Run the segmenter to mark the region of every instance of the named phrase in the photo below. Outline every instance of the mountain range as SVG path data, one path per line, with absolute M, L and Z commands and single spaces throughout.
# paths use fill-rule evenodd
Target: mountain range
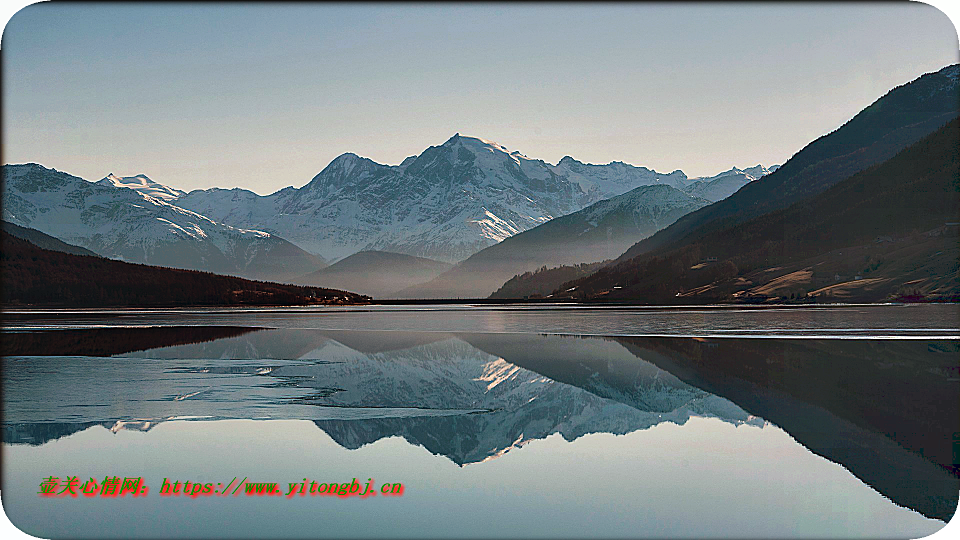
M 682 171 L 663 173 L 618 162 L 601 165 L 586 164 L 567 156 L 554 165 L 527 157 L 491 141 L 457 134 L 440 146 L 433 146 L 393 167 L 348 153 L 339 156 L 302 188 L 286 188 L 265 197 L 240 188 L 184 191 L 156 182 L 145 175 L 119 176 L 112 173 L 94 183 L 38 164 L 4 165 L 4 220 L 29 227 L 110 258 L 148 264 L 208 271 L 257 279 L 317 283 L 305 277 L 326 267 L 326 259 L 337 260 L 362 252 L 394 253 L 452 264 L 515 235 L 590 206 L 589 223 L 602 223 L 603 232 L 576 231 L 576 241 L 590 253 L 532 262 L 533 267 L 561 262 L 579 262 L 596 251 L 612 256 L 702 203 L 723 197 L 776 168 L 732 169 L 713 177 L 688 178 Z M 667 192 L 684 201 L 676 208 L 655 210 L 673 216 L 637 215 L 632 229 L 623 208 L 628 198 L 637 208 L 659 206 Z M 395 286 L 373 287 L 379 293 L 392 293 L 435 276 L 413 272 L 407 279 L 394 271 Z M 498 273 L 497 281 L 469 293 L 486 295 L 515 273 L 525 271 L 530 263 Z M 354 259 L 352 272 L 381 273 L 383 266 L 357 267 Z M 593 237 L 608 236 L 598 250 L 590 247 Z M 313 276 L 333 279 L 334 272 Z M 620 196 L 627 198 L 596 205 Z M 639 186 L 658 189 L 636 191 Z M 605 219 L 604 211 L 617 213 Z
M 187 269 L 194 269 L 258 279 L 279 280 L 301 275 L 324 266 L 323 260 L 276 236 L 259 230 L 244 229 L 218 223 L 204 216 L 169 203 L 170 197 L 159 198 L 147 193 L 158 191 L 146 180 L 132 189 L 130 183 L 117 187 L 119 180 L 108 178 L 96 183 L 36 164 L 3 165 L 3 219 L 14 224 L 35 229 L 70 244 L 82 247 L 103 256 L 124 261 Z
M 459 262 L 480 250 L 550 220 L 643 185 L 660 184 L 681 187 L 691 183 L 681 170 L 666 174 L 617 162 L 606 165 L 587 165 L 566 156 L 556 166 L 527 157 L 494 142 L 456 134 L 441 145 L 431 147 L 395 166 L 384 165 L 350 153 L 339 156 L 302 188 L 287 188 L 263 197 L 243 189 L 213 189 L 193 191 L 176 199 L 176 204 L 222 222 L 272 232 L 328 260 L 337 260 L 359 251 L 374 250 L 400 253 L 452 263 Z

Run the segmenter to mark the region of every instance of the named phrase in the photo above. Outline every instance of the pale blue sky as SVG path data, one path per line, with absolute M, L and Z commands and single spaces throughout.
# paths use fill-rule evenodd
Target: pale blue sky
M 680 168 L 692 176 L 713 174 L 734 166 L 781 163 L 814 138 L 834 129 L 891 88 L 959 60 L 957 34 L 948 17 L 924 4 L 643 4 L 581 5 L 429 4 L 420 6 L 307 4 L 33 4 L 16 14 L 6 26 L 2 39 L 4 162 L 36 162 L 96 181 L 110 172 L 123 175 L 143 174 L 180 189 L 243 186 L 264 194 L 289 185 L 301 186 L 337 155 L 350 151 L 391 165 L 459 133 L 486 138 L 553 164 L 566 154 L 594 164 L 618 160 L 667 172 Z

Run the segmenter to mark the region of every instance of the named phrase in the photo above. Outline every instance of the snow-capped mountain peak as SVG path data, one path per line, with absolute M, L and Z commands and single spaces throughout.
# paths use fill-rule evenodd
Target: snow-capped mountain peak
M 345 176 L 349 176 L 358 168 L 367 168 L 372 165 L 375 166 L 382 166 L 372 161 L 352 153 L 344 153 L 339 156 L 330 162 L 317 176 L 325 175 L 338 174 Z
M 775 165 L 769 168 L 765 167 L 759 163 L 758 165 L 744 169 L 741 171 L 755 180 L 760 178 L 775 171 L 778 166 L 779 165 Z
M 185 192 L 159 183 L 152 180 L 144 174 L 140 174 L 128 177 L 119 177 L 111 172 L 97 183 L 119 188 L 131 189 L 145 195 L 165 201 L 172 201 L 185 194 Z
M 324 170 L 331 169 L 349 169 L 365 159 L 352 152 L 348 152 L 342 154 L 330 162 Z
M 378 163 L 353 153 L 343 153 L 332 161 L 306 185 L 303 189 L 310 191 L 328 191 L 350 186 L 359 188 L 370 181 L 371 177 L 381 170 L 392 169 L 392 167 Z
M 505 153 L 509 153 L 506 147 L 496 142 L 484 139 L 478 137 L 464 136 L 457 133 L 445 142 L 442 146 L 453 146 L 460 145 L 476 151 L 485 151 L 492 152 L 501 151 Z

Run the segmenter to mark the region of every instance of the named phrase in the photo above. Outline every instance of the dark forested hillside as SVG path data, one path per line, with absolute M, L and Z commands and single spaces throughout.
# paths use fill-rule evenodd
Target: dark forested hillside
M 64 329 L 36 332 L 12 332 L 5 334 L 0 347 L 0 356 L 108 356 L 163 347 L 199 343 L 238 336 L 260 330 L 255 328 L 220 326 L 152 326 L 144 327 Z
M 128 263 L 92 256 L 82 256 L 42 249 L 24 240 L 2 231 L 0 255 L 0 278 L 2 282 L 2 301 L 5 306 L 26 305 L 61 307 L 231 305 L 288 305 L 354 303 L 368 301 L 369 297 L 331 289 L 276 284 L 189 270 L 182 270 Z
M 958 157 L 960 150 L 960 121 L 955 120 L 887 161 L 848 178 L 815 197 L 774 212 L 713 232 L 671 251 L 639 256 L 601 269 L 593 275 L 564 284 L 556 293 L 576 298 L 633 299 L 648 302 L 688 302 L 806 298 L 880 300 L 893 297 L 946 299 L 959 297 L 957 223 L 960 219 L 960 195 Z
M 43 249 L 77 255 L 99 256 L 96 253 L 85 248 L 66 243 L 55 237 L 46 234 L 35 229 L 20 226 L 6 221 L 2 221 L 2 230 L 7 233 L 13 236 L 27 241 Z
M 542 267 L 538 270 L 517 275 L 509 280 L 489 297 L 493 299 L 518 299 L 546 297 L 564 283 L 592 274 L 611 261 L 594 263 L 585 263 L 573 265 L 564 265 L 552 268 Z

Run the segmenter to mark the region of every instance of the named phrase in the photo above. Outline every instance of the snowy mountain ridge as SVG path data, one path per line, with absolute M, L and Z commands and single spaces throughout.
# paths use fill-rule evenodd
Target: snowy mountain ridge
M 224 223 L 272 232 L 332 261 L 363 250 L 389 251 L 457 263 L 484 248 L 557 217 L 571 213 L 640 186 L 662 184 L 681 189 L 697 184 L 700 179 L 690 180 L 681 170 L 666 174 L 616 161 L 605 165 L 585 164 L 567 156 L 554 166 L 488 140 L 456 134 L 441 145 L 429 147 L 420 154 L 406 158 L 400 165 L 384 165 L 352 153 L 341 154 L 302 188 L 288 187 L 264 197 L 245 189 L 212 189 L 191 191 L 175 200 L 177 204 Z
M 171 190 L 144 177 L 133 177 L 134 181 L 113 176 L 94 182 L 35 164 L 3 165 L 3 219 L 22 226 L 33 228 L 72 244 L 84 247 L 104 256 L 125 261 L 243 276 L 262 279 L 281 279 L 323 267 L 323 262 L 287 241 L 264 231 L 234 227 L 217 222 L 200 214 L 167 202 Z

